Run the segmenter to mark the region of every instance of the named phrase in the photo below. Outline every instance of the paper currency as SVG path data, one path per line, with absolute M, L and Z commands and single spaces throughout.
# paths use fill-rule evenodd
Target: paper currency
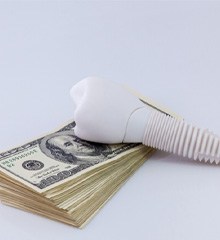
M 39 214 L 79 227 L 83 226 L 95 213 L 114 193 L 141 164 L 146 160 L 146 156 L 152 154 L 153 150 L 138 144 L 126 144 L 110 145 L 93 143 L 82 140 L 75 136 L 74 131 L 75 123 L 72 121 L 60 129 L 28 143 L 0 154 L 0 197 L 3 203 Z
M 74 131 L 75 124 L 73 120 L 59 129 L 51 133 L 27 143 L 23 145 L 0 154 L 0 199 L 4 204 L 37 214 L 55 220 L 77 227 L 83 227 L 98 211 L 118 190 L 127 180 L 156 150 L 145 146 L 141 144 L 121 144 L 113 145 L 99 144 L 81 140 L 75 136 Z M 178 117 L 178 116 L 148 99 L 129 89 L 134 94 L 147 104 L 155 107 L 173 116 Z

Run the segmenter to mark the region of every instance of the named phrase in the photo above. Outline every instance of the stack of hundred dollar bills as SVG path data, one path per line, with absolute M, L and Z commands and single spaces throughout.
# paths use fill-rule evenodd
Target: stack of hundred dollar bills
M 118 190 L 125 182 L 153 153 L 154 149 L 138 144 L 128 144 L 110 145 L 93 143 L 82 140 L 75 136 L 74 132 L 75 122 L 72 121 L 55 131 L 28 143 L 0 154 L 0 198 L 2 203 L 55 220 L 77 227 L 83 227 L 97 212 Z

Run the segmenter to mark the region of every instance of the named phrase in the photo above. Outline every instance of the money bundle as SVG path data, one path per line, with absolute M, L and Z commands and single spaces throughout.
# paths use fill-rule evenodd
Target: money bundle
M 55 220 L 77 227 L 83 227 L 97 212 L 118 190 L 135 171 L 153 154 L 155 150 L 138 143 L 131 143 L 111 145 L 85 141 L 77 137 L 74 133 L 75 122 L 72 120 L 57 130 L 42 137 L 36 139 L 23 145 L 0 154 L 0 199 L 4 204 L 30 212 Z M 141 96 L 132 90 L 128 89 L 142 101 L 149 105 L 178 118 L 178 116 L 168 110 L 166 110 L 145 97 Z
M 11 206 L 34 213 L 78 227 L 85 225 L 88 221 L 121 186 L 144 162 L 153 152 L 154 150 L 140 144 L 128 144 L 112 145 L 98 144 L 81 140 L 75 136 L 74 131 L 75 122 L 71 121 L 60 129 L 28 143 L 0 154 L 0 196 L 2 203 Z

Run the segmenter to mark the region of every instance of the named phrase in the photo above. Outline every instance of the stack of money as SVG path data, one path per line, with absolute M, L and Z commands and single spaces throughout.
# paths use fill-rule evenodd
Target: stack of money
M 140 144 L 130 144 L 110 145 L 100 144 L 84 141 L 75 136 L 74 131 L 75 122 L 71 121 L 60 129 L 45 136 L 13 149 L 0 154 L 0 196 L 2 203 L 34 213 L 78 227 L 85 225 L 88 221 L 103 205 L 120 187 L 144 162 L 153 152 L 154 150 Z
M 156 150 L 139 144 L 126 144 L 110 145 L 94 143 L 82 140 L 75 136 L 74 132 L 75 122 L 71 121 L 59 129 L 51 133 L 23 145 L 0 154 L 0 199 L 4 204 L 37 214 L 55 220 L 77 227 L 83 227 L 97 212 L 118 190 L 126 181 L 152 154 Z M 140 97 L 145 103 L 157 109 L 163 109 L 148 99 Z M 163 111 L 171 115 L 176 115 L 164 109 Z

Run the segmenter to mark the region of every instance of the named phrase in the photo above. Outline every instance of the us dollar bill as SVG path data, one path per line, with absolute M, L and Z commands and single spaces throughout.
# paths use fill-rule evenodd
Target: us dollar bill
M 34 190 L 40 193 L 48 190 L 64 182 L 72 179 L 82 173 L 116 158 L 122 154 L 127 154 L 131 152 L 141 144 L 123 144 L 111 145 L 88 142 L 78 138 L 74 133 L 75 122 L 71 121 L 60 129 L 28 143 L 0 154 L 0 171 L 10 177 L 24 184 Z

